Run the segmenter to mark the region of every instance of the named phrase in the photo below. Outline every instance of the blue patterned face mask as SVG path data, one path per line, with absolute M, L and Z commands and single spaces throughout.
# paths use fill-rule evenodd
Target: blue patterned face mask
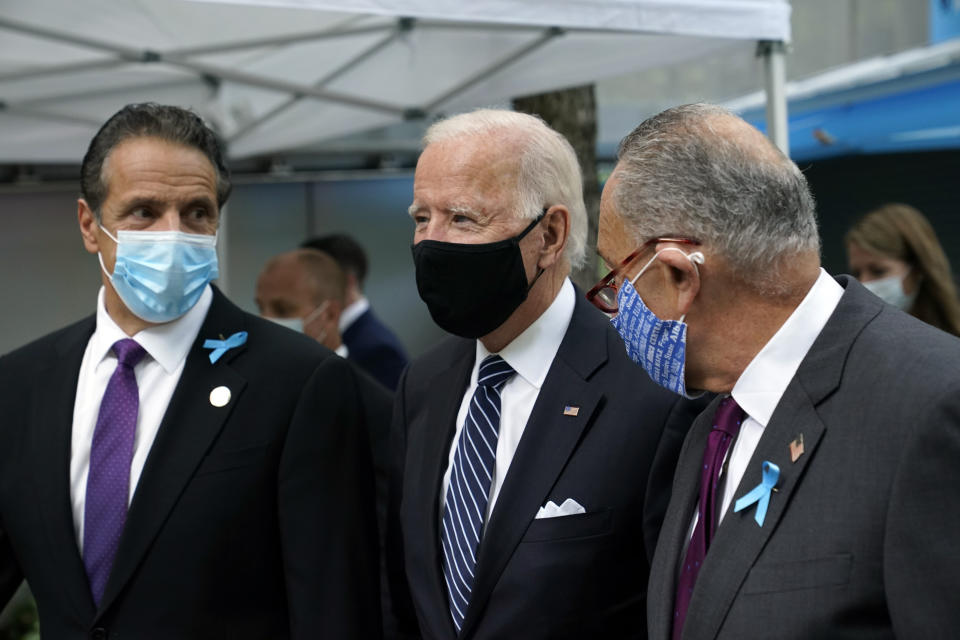
M 106 273 L 102 256 L 98 254 L 101 266 L 121 300 L 132 313 L 145 321 L 153 323 L 165 323 L 181 317 L 196 304 L 207 284 L 219 276 L 215 235 L 191 234 L 175 231 L 117 231 L 117 239 L 100 227 L 117 245 L 113 274 Z
M 643 368 L 656 383 L 677 394 L 689 397 L 685 384 L 685 357 L 687 326 L 682 316 L 679 320 L 661 320 L 647 307 L 632 284 L 644 273 L 663 251 L 682 251 L 676 248 L 670 247 L 656 254 L 638 273 L 631 281 L 624 281 L 617 295 L 619 311 L 610 321 L 624 341 L 628 356 Z M 685 255 L 695 264 L 703 264 L 703 254 L 698 252 Z

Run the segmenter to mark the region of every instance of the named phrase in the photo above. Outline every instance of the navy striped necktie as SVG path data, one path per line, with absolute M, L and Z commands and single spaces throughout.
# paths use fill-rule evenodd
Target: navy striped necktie
M 499 355 L 491 355 L 484 359 L 479 368 L 478 381 L 456 449 L 447 492 L 442 523 L 443 565 L 452 619 L 459 634 L 470 598 L 473 583 L 477 552 L 483 528 L 492 481 L 499 433 L 502 388 L 515 372 Z

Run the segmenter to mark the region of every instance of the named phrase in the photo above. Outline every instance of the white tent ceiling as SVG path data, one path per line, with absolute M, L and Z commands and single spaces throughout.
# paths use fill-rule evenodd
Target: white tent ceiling
M 0 162 L 78 162 L 98 126 L 125 103 L 150 100 L 192 107 L 215 125 L 226 140 L 231 157 L 240 158 L 308 147 L 316 142 L 400 121 L 500 102 L 518 96 L 590 82 L 598 78 L 683 61 L 731 46 L 754 47 L 757 40 L 788 41 L 790 5 L 787 0 L 357 0 L 348 3 L 317 0 L 242 0 L 202 2 L 179 0 L 3 0 L 0 6 Z

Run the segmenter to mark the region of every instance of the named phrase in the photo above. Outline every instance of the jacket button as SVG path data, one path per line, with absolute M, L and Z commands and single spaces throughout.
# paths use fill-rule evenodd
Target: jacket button
M 91 640 L 108 640 L 108 633 L 106 629 L 101 627 L 99 627 L 92 630 L 90 634 Z

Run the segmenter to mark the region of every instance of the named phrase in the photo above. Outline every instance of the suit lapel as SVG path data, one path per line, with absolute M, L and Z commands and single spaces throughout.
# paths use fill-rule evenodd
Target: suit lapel
M 734 495 L 734 500 L 744 495 L 761 482 L 761 462 L 770 461 L 781 469 L 776 493 L 772 493 L 767 513 L 762 526 L 758 526 L 754 518 L 756 504 L 734 514 L 732 503 L 718 529 L 697 580 L 684 629 L 685 637 L 716 637 L 733 600 L 747 574 L 781 519 L 809 462 L 813 457 L 825 429 L 810 399 L 795 378 L 781 399 L 747 467 L 743 478 Z M 789 444 L 801 433 L 804 439 L 805 453 L 795 462 L 791 462 Z
M 161 423 L 158 433 L 149 453 L 132 501 L 113 567 L 97 617 L 107 609 L 134 573 L 200 462 L 221 430 L 246 385 L 246 381 L 229 364 L 246 346 L 231 349 L 214 364 L 209 361 L 210 350 L 202 347 L 206 339 L 230 335 L 245 328 L 243 313 L 216 291 L 207 316 L 189 353 L 181 376 Z M 210 403 L 210 391 L 221 386 L 227 387 L 232 394 L 227 406 L 215 407 Z
M 847 355 L 857 335 L 882 309 L 881 303 L 845 277 L 839 277 L 840 284 L 847 289 L 838 306 L 804 359 L 777 406 L 749 462 L 744 476 L 734 495 L 735 501 L 760 483 L 762 462 L 771 461 L 780 467 L 777 493 L 772 494 L 764 523 L 759 527 L 754 520 L 755 504 L 737 514 L 730 508 L 717 532 L 697 580 L 684 629 L 685 637 L 716 637 L 741 585 L 783 516 L 826 429 L 817 412 L 817 406 L 833 393 L 840 385 Z M 793 463 L 790 457 L 790 443 L 802 433 L 805 453 Z
M 675 473 L 671 496 L 665 519 L 661 529 L 650 573 L 648 595 L 648 614 L 650 638 L 654 640 L 665 640 L 670 637 L 677 571 L 699 495 L 699 484 L 703 453 L 712 425 L 713 416 L 722 398 L 718 396 L 695 421 L 684 443 Z
M 448 595 L 442 571 L 442 555 L 440 535 L 440 494 L 443 476 L 448 465 L 449 450 L 455 430 L 456 417 L 473 368 L 475 357 L 475 345 L 473 341 L 463 341 L 457 343 L 451 359 L 451 365 L 428 381 L 422 392 L 438 399 L 435 403 L 427 402 L 428 409 L 424 418 L 424 428 L 419 430 L 421 440 L 414 444 L 420 455 L 413 454 L 408 461 L 408 468 L 413 469 L 415 484 L 408 493 L 414 499 L 411 508 L 414 516 L 408 521 L 414 529 L 404 536 L 409 540 L 422 541 L 426 549 L 424 568 L 430 597 L 426 601 L 440 604 L 441 610 L 433 612 L 432 619 L 439 620 L 444 629 L 443 637 L 454 637 L 456 633 L 447 605 Z
M 578 295 L 577 304 L 569 327 L 534 405 L 489 521 L 485 526 L 478 554 L 476 573 L 460 637 L 468 637 L 481 617 L 491 593 L 507 563 L 539 509 L 543 504 L 586 428 L 592 421 L 603 396 L 602 391 L 588 384 L 587 380 L 607 359 L 606 324 Z M 580 407 L 577 416 L 562 415 L 566 405 Z
M 73 415 L 79 371 L 87 343 L 95 328 L 95 319 L 91 316 L 66 334 L 56 345 L 57 356 L 51 358 L 47 370 L 41 377 L 47 386 L 35 400 L 36 411 L 32 429 L 33 447 L 37 462 L 36 475 L 38 499 L 49 543 L 50 565 L 57 567 L 67 597 L 84 623 L 93 616 L 95 609 L 79 548 L 77 544 L 71 503 L 70 464 Z

